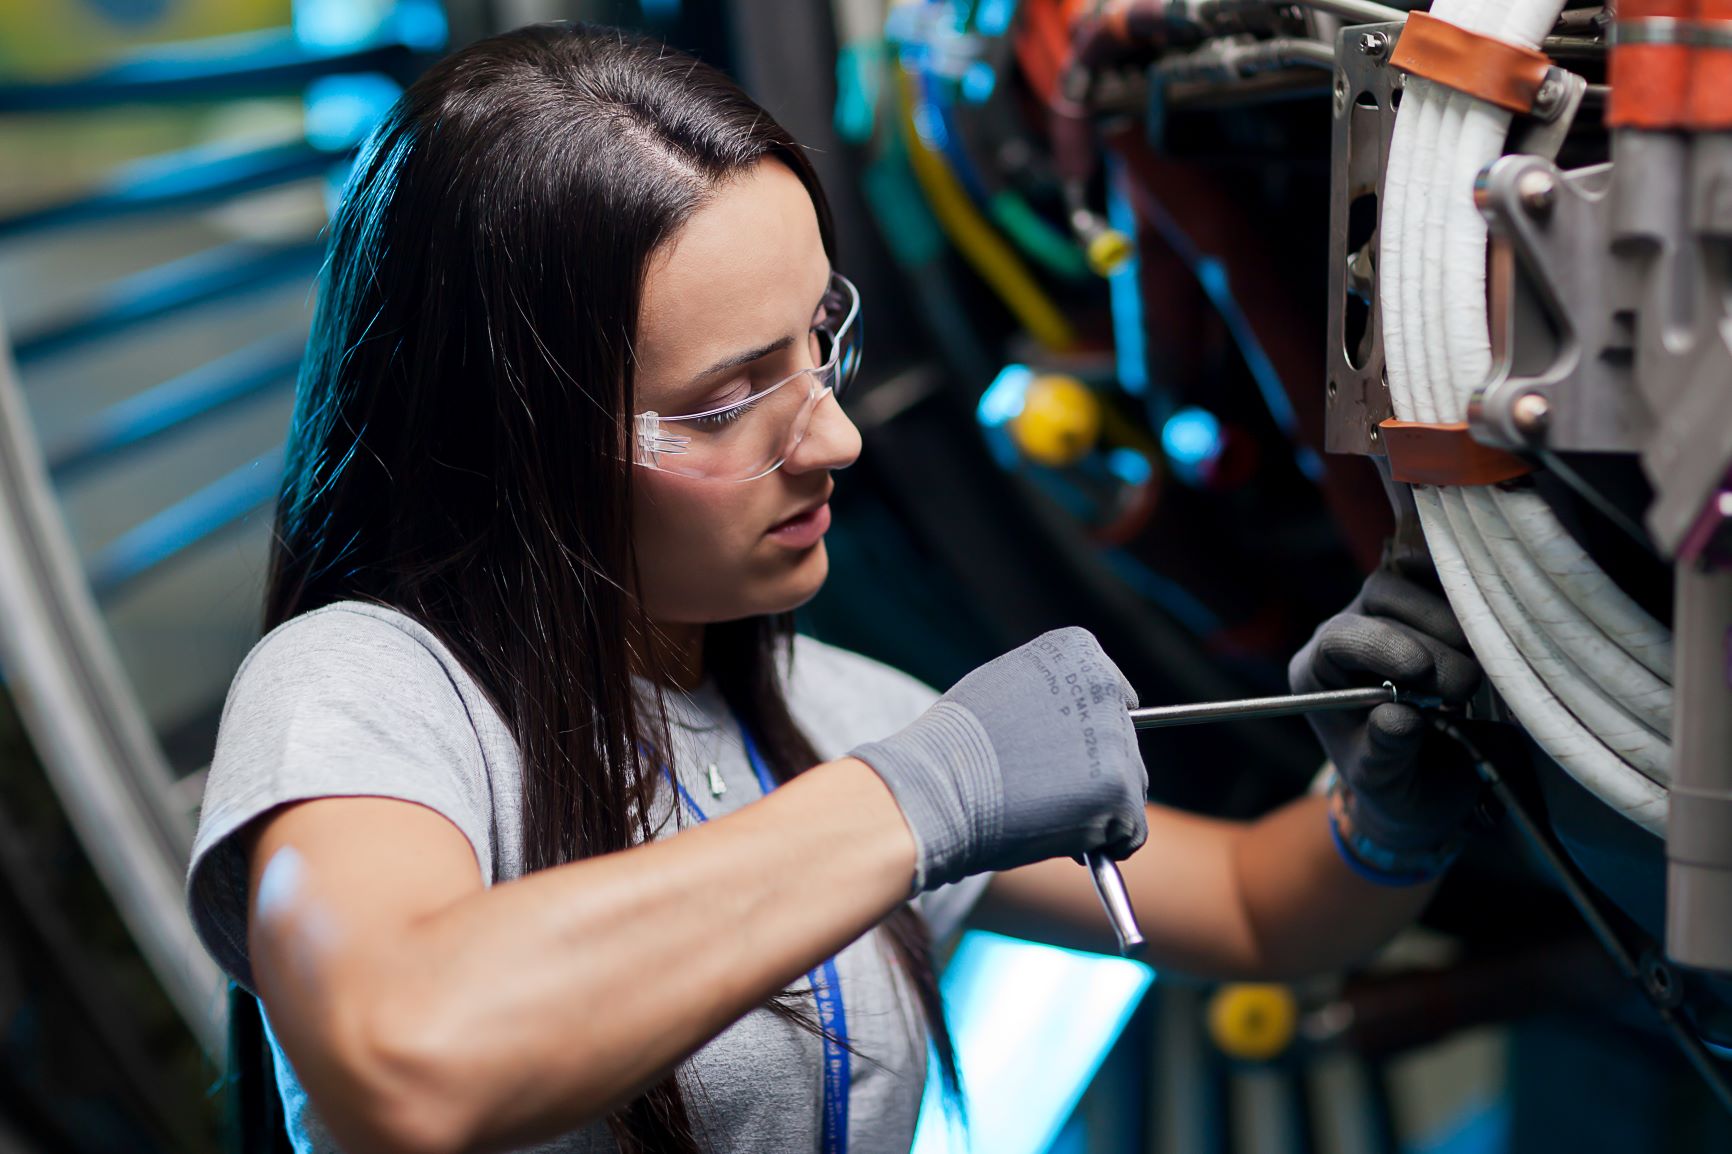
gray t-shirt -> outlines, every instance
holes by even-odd
[[[210,954],[242,987],[253,990],[246,940],[247,874],[234,834],[250,819],[283,802],[325,796],[389,796],[423,804],[446,816],[470,840],[487,886],[522,874],[521,768],[516,744],[486,696],[439,640],[411,617],[373,604],[345,601],[293,618],[259,641],[240,665],[225,703],[188,874],[188,903],[195,927]],[[693,1115],[717,1151],[816,1151],[820,1139],[821,1040],[759,1007],[747,1013],[682,1063],[677,1074]],[[909,1150],[925,1083],[928,1032],[911,987],[895,966],[885,931],[876,926],[837,955],[850,1039],[861,1054],[851,1061],[849,1149],[858,1154]],[[940,696],[916,678],[866,657],[800,634],[791,665],[780,665],[790,711],[824,759],[834,759],[862,741],[889,735],[911,722]],[[688,694],[667,690],[676,775],[709,817],[730,813],[762,796],[734,721],[713,681]],[[266,1016],[285,1112],[297,1154],[338,1152],[279,1046]],[[991,876],[984,873],[915,899],[940,947],[954,934]],[[538,1154],[618,1151],[600,1122],[532,1148]],[[664,781],[651,809],[658,839],[695,824],[688,811],[675,818],[674,794]],[[810,989],[804,976],[788,988]]]

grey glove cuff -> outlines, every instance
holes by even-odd
[[[886,782],[901,809],[916,842],[916,868],[911,896],[966,876],[966,865],[983,847],[997,843],[1002,831],[1004,789],[997,756],[985,729],[971,711],[953,702],[941,700],[892,740],[862,743],[846,755],[865,761]],[[953,772],[933,775],[927,766],[948,763]]]
[[[975,873],[1012,868],[1061,854],[1074,856],[1098,849],[1117,859],[1129,856],[1146,838],[1147,771],[1141,760],[1126,702],[1135,700],[1127,681],[1086,630],[1072,627],[1049,632],[969,673],[905,730],[849,751],[875,769],[891,788],[919,845],[916,893]]]

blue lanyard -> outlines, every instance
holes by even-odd
[[[847,1144],[851,1055],[845,1047],[848,1040],[847,1024],[839,977],[834,958],[829,958],[808,973],[816,1001],[820,1021],[830,1035],[823,1038],[823,1084],[822,1151],[826,1154],[846,1154]],[[766,795],[774,789],[775,785],[745,724],[741,722],[740,727],[743,744],[762,791]],[[707,817],[689,792],[665,764],[660,767],[699,821],[706,821]]]

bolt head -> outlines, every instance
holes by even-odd
[[[1549,402],[1542,393],[1528,392],[1517,398],[1513,403],[1511,409],[1511,421],[1524,436],[1533,437],[1543,433],[1549,421]]]
[[[1555,66],[1548,69],[1534,95],[1532,113],[1542,119],[1550,120],[1557,114],[1568,91],[1567,73]]]
[[[1382,57],[1388,49],[1389,39],[1385,33],[1379,32],[1366,32],[1361,35],[1358,44],[1360,53],[1375,59]]]

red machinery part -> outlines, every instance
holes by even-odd
[[[1702,29],[1714,33],[1713,40],[1699,44],[1694,51],[1689,81],[1688,116],[1691,127],[1701,131],[1732,131],[1732,0],[1697,0],[1696,13]]]
[[[1605,119],[1608,128],[1673,129],[1689,126],[1693,66],[1696,50],[1686,43],[1650,43],[1637,41],[1636,32],[1655,27],[1649,21],[1693,21],[1697,11],[1694,0],[1625,0],[1619,6],[1608,70],[1610,88]]]

